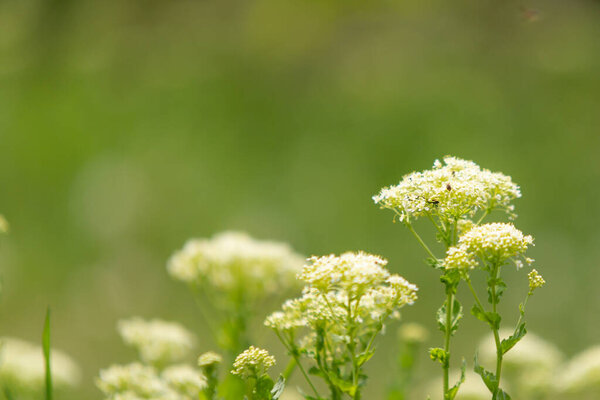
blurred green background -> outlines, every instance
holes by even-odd
[[[397,183],[405,172],[429,168],[434,159],[449,154],[474,160],[484,167],[510,174],[522,187],[523,198],[517,201],[518,227],[537,238],[533,254],[548,284],[529,304],[529,328],[572,354],[599,340],[600,212],[595,206],[600,196],[600,2],[591,0],[551,1],[395,1],[227,0],[175,1],[5,0],[0,3],[0,210],[11,223],[11,234],[0,242],[1,291],[0,334],[39,340],[46,305],[53,307],[53,343],[76,358],[85,369],[80,398],[101,398],[92,381],[99,367],[132,359],[133,353],[122,345],[114,329],[117,318],[133,315],[179,320],[202,337],[199,352],[215,348],[186,288],[168,278],[164,267],[168,256],[191,236],[204,237],[222,230],[239,229],[258,237],[287,241],[305,255],[361,249],[387,256],[391,268],[421,286],[420,301],[404,313],[404,319],[422,322],[432,331],[431,346],[439,342],[432,316],[443,296],[436,272],[423,265],[424,254],[407,230],[392,222],[392,213],[378,210],[370,198],[382,186]],[[525,272],[508,272],[509,289],[502,306],[515,313],[526,287]],[[456,349],[470,359],[471,343],[485,333],[485,327],[467,315]],[[260,328],[257,343],[282,352],[271,332]],[[393,357],[386,350],[373,359],[371,371],[383,370]],[[423,353],[423,373],[438,374],[438,368]],[[375,389],[385,382],[386,374],[373,374],[371,387]],[[379,346],[394,348],[395,335],[390,334]]]

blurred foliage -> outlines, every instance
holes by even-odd
[[[434,159],[449,153],[511,175],[522,186],[524,198],[517,202],[518,227],[536,237],[535,257],[548,284],[530,305],[530,326],[571,354],[598,340],[600,299],[597,295],[600,211],[593,206],[600,196],[598,149],[600,145],[600,2],[591,0],[427,1],[376,1],[176,0],[172,1],[4,0],[0,4],[0,210],[11,224],[11,234],[1,242],[0,261],[3,283],[0,322],[2,333],[38,340],[46,306],[53,306],[53,344],[79,359],[84,368],[86,382],[79,397],[100,398],[91,378],[100,367],[132,357],[122,351],[115,329],[116,319],[133,314],[179,320],[206,338],[197,353],[215,348],[187,290],[167,278],[165,259],[190,236],[207,236],[224,229],[243,229],[258,237],[286,240],[306,255],[362,249],[389,257],[390,267],[421,287],[420,300],[404,317],[434,329],[433,311],[442,298],[436,274],[422,265],[423,254],[406,231],[392,224],[390,214],[378,210],[369,197],[411,170],[429,168]],[[473,332],[457,340],[457,353],[484,330],[467,317],[464,329]],[[511,275],[515,294],[528,285],[524,274]],[[376,369],[395,361],[391,351],[374,362]],[[373,374],[372,387],[385,387],[385,376]],[[266,329],[262,346],[274,346],[275,340]],[[514,308],[520,299],[507,295],[504,306]],[[435,365],[419,362],[430,374]],[[381,346],[394,346],[393,334]]]

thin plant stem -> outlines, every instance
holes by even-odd
[[[289,353],[292,355],[293,359],[300,370],[305,379],[313,391],[317,398],[321,398],[321,397],[313,384],[298,358],[296,350],[293,348],[293,344],[289,345],[285,341],[280,334],[279,331],[275,330],[276,335]],[[286,372],[289,367],[289,363],[287,368],[286,366]]]
[[[502,367],[503,355],[497,326],[492,326],[492,330],[494,334],[494,338],[496,347],[497,358],[496,369],[496,376],[499,388],[500,383]],[[497,311],[497,307],[498,299],[496,293],[496,286],[495,284],[491,286],[491,290],[492,306],[493,312],[495,315]],[[493,274],[494,282],[498,276],[499,268],[498,263],[493,268]]]
[[[454,299],[453,292],[449,291],[446,299],[447,303],[446,312],[446,326],[444,342],[444,350],[447,355],[447,359],[443,366],[443,389],[444,391],[443,396],[444,400],[449,389],[449,379],[450,349],[451,332],[452,310]]]
[[[282,373],[283,378],[287,381],[289,378],[293,373],[298,364],[295,358],[291,358],[286,367]]]
[[[425,250],[434,260],[438,259],[435,255],[425,243],[419,235],[414,229],[410,223],[406,223],[406,225],[411,232],[415,237],[420,244]]]

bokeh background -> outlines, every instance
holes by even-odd
[[[2,295],[0,303],[0,334],[39,340],[46,305],[53,309],[53,343],[79,360],[85,374],[78,398],[101,398],[92,381],[99,368],[133,358],[133,353],[122,345],[114,328],[118,318],[133,315],[179,320],[201,337],[199,352],[215,348],[186,288],[167,278],[165,260],[190,237],[206,237],[222,230],[244,230],[257,237],[287,241],[305,255],[362,249],[387,256],[391,268],[421,286],[420,301],[404,313],[404,319],[421,322],[432,331],[431,346],[439,342],[432,316],[443,297],[436,273],[421,263],[425,256],[405,228],[392,222],[392,213],[378,210],[370,198],[382,186],[397,183],[404,173],[429,168],[435,158],[450,154],[476,161],[484,167],[510,174],[522,187],[523,198],[517,201],[518,226],[537,238],[533,254],[548,284],[529,304],[529,328],[560,346],[569,356],[599,341],[600,187],[600,2],[589,0],[459,1],[213,0],[133,1],[111,0],[3,0],[0,5],[0,210],[11,223],[11,234],[0,241]],[[471,343],[485,333],[485,327],[467,315],[456,349],[471,359]],[[514,311],[526,287],[525,273],[511,271],[503,308]],[[387,350],[372,361],[371,371],[384,371],[393,356]],[[257,333],[258,344],[282,351],[266,328]],[[422,375],[439,373],[423,353]],[[385,373],[373,373],[374,394],[387,378]],[[391,333],[379,345],[392,349],[396,339]]]

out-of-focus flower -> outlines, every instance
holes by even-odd
[[[198,365],[201,367],[207,367],[216,365],[222,362],[222,357],[218,354],[214,352],[210,351],[212,352],[206,352],[199,356],[198,361]]]
[[[512,216],[514,209],[510,202],[521,195],[519,187],[507,176],[500,173],[494,173],[486,169],[482,169],[474,162],[448,156],[444,158],[444,164],[436,160],[432,169],[421,172],[414,172],[404,176],[401,182],[397,185],[383,188],[378,195],[373,196],[373,200],[383,208],[393,209],[398,215],[401,222],[409,222],[413,219],[423,216],[437,214],[456,220],[466,217],[471,217],[479,210],[503,209]]]
[[[428,340],[429,334],[425,327],[417,323],[412,322],[410,323],[404,323],[400,328],[398,332],[399,337],[401,341],[409,343],[422,343]]]
[[[275,365],[276,361],[274,357],[270,355],[269,351],[252,346],[249,347],[249,348],[237,356],[234,362],[233,367],[232,374],[245,378],[252,377],[261,377],[266,373],[268,369]]]
[[[8,233],[10,227],[8,222],[3,215],[0,214],[0,233]]]
[[[557,387],[562,392],[573,393],[577,393],[589,391],[595,391],[596,394],[600,394],[600,344],[585,350],[572,358],[560,371]]]
[[[171,389],[166,382],[162,380],[153,367],[140,364],[139,362],[126,365],[114,365],[100,371],[99,376],[96,381],[98,388],[110,399],[133,399],[137,398],[144,399],[177,399],[176,395]]]
[[[183,400],[194,400],[198,399],[201,391],[207,387],[207,381],[205,376],[198,370],[188,365],[182,364],[184,365],[174,365],[167,368],[162,372],[161,376],[171,389],[181,395]]]
[[[256,240],[243,233],[235,232],[225,232],[215,236],[211,239],[193,239],[188,241],[185,246],[171,257],[168,263],[168,272],[174,278],[192,284],[205,282],[220,290],[227,291],[239,290],[256,297],[264,297],[271,294],[278,293],[295,284],[295,277],[302,265],[304,259],[293,251],[287,244],[275,242]]]
[[[145,362],[160,367],[170,363],[180,361],[188,354],[194,345],[194,338],[193,334],[179,324],[155,319],[156,320],[146,321],[138,317],[134,317],[129,319],[119,321],[118,326],[118,330],[125,343],[134,347],[139,352],[140,358]]]
[[[5,385],[16,390],[18,395],[20,390],[33,391],[41,390],[44,386],[45,378],[45,361],[43,356],[43,352],[41,347],[20,339],[5,337],[0,340],[0,380]],[[61,387],[76,386],[80,380],[80,372],[79,368],[71,358],[62,352],[57,350],[51,349],[51,366],[55,385]]]

